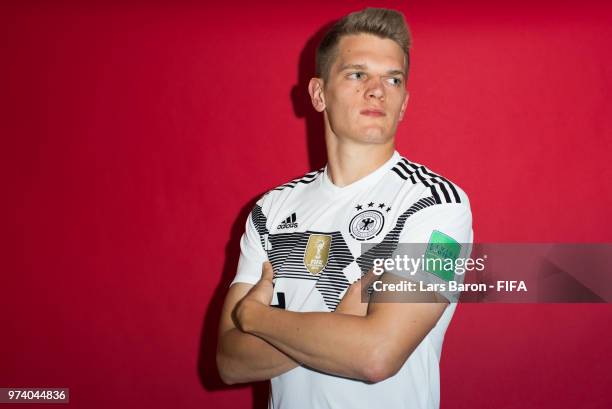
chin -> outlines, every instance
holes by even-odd
[[[360,133],[359,139],[363,142],[373,144],[383,144],[387,143],[392,139],[390,135],[383,130],[377,127],[372,127]]]

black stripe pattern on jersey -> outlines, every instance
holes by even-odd
[[[262,210],[261,206],[255,205],[251,213],[251,217],[253,224],[255,228],[259,234],[263,250],[266,250],[266,239],[268,236],[269,232],[266,226],[267,219]]]
[[[341,299],[340,295],[350,284],[343,271],[347,266],[355,260],[340,232],[331,232],[332,238],[328,262],[325,268],[318,274],[320,277],[315,286],[321,294],[328,308],[334,312]]]
[[[402,157],[393,167],[392,171],[404,180],[409,180],[414,184],[421,183],[430,189],[433,197],[437,204],[448,203],[461,203],[460,197],[456,188],[452,182],[442,176],[432,172],[424,166],[415,164]]]
[[[395,226],[385,236],[382,241],[357,258],[356,261],[360,268],[363,275],[373,267],[373,261],[376,259],[385,259],[390,258],[397,247],[399,242],[399,237],[403,229],[407,219],[419,211],[434,205],[439,204],[434,197],[430,196],[419,200],[398,217]]]
[[[316,179],[318,175],[324,171],[324,168],[319,169],[319,170],[307,173],[303,176],[295,179],[287,183],[273,189],[273,191],[279,191],[288,188],[293,188],[299,184],[307,184],[311,183]]]
[[[307,280],[316,282],[315,287],[321,295],[326,305],[331,311],[335,310],[341,299],[340,295],[350,284],[343,271],[351,263],[355,260],[340,231],[326,233],[307,231],[300,232],[273,234],[269,236],[271,247],[268,252],[268,257],[273,267],[274,272],[274,278],[283,278]],[[327,264],[323,270],[316,275],[311,274],[304,265],[304,256],[309,238],[313,234],[323,234],[331,236],[331,240]]]
[[[303,259],[309,236],[309,234],[304,232],[295,232],[293,233],[287,233],[273,234],[269,236],[271,247],[268,252],[268,258],[273,267],[275,278],[287,278],[317,281],[319,277],[313,275],[305,269]]]

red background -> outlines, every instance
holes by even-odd
[[[248,210],[261,193],[325,163],[321,119],[309,105],[305,84],[313,71],[314,47],[324,25],[346,13],[372,4],[403,10],[414,34],[408,114],[397,135],[398,151],[457,182],[471,196],[475,237],[478,242],[612,242],[610,167],[611,123],[612,6],[586,0],[579,2],[500,2],[470,1],[348,2],[310,1],[297,4],[248,2],[118,2],[94,3],[4,2],[0,16],[3,205],[5,238],[0,293],[0,387],[70,387],[71,406],[84,408],[143,407],[265,407],[266,385],[223,387],[214,366],[217,320],[222,299],[237,265],[238,242]],[[461,305],[448,331],[442,358],[442,408],[610,407],[612,311],[609,305]]]

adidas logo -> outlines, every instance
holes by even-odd
[[[296,213],[294,212],[278,225],[277,229],[287,229],[296,228],[298,227],[298,223],[296,221]]]

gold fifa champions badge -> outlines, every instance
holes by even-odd
[[[316,275],[320,273],[325,267],[328,261],[330,248],[331,244],[332,236],[320,234],[311,234],[309,237],[304,256],[304,265],[311,274]]]

